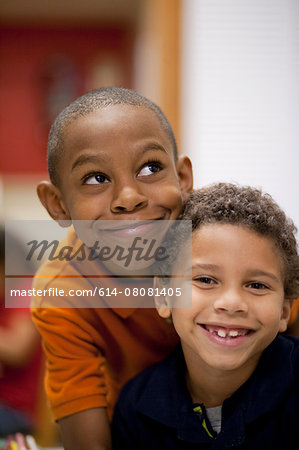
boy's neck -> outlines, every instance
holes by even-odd
[[[210,408],[222,405],[225,399],[229,398],[242,383],[235,388],[225,383],[217,377],[200,377],[200,380],[194,379],[188,371],[186,377],[186,382],[188,390],[191,396],[193,403],[197,403],[204,404],[206,408]]]
[[[186,381],[187,387],[192,399],[193,403],[199,403],[204,404],[206,408],[209,408],[219,406],[223,404],[224,400],[230,397],[249,379],[255,368],[251,366],[249,367],[239,368],[236,370],[217,370],[203,365],[201,366],[197,359],[193,359],[185,355],[187,368]]]

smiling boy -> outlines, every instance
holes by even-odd
[[[123,228],[123,221],[134,221],[136,227],[166,219],[171,220],[176,219],[192,186],[192,174],[191,163],[186,156],[178,156],[174,136],[167,119],[158,107],[146,98],[130,90],[119,88],[103,88],[80,97],[60,114],[53,125],[49,135],[48,156],[48,166],[51,181],[44,181],[38,185],[38,197],[53,219],[65,226],[75,221],[89,220],[93,225],[103,221],[118,221],[121,225],[118,234],[134,233],[134,227]],[[106,308],[53,308],[53,299],[44,298],[33,312],[33,317],[43,338],[47,357],[46,387],[54,415],[61,428],[65,450],[111,448],[108,417],[111,413],[120,388],[127,380],[147,366],[164,358],[175,346],[177,339],[171,326],[163,321],[152,308],[111,308],[108,301]],[[76,262],[51,261],[45,264],[38,272],[34,287],[41,289],[58,287],[66,291],[70,287],[79,289],[93,283],[93,278],[86,278],[85,274],[100,276],[103,289],[116,289],[120,292],[124,292],[122,281],[111,277],[111,265],[86,261],[83,275]],[[75,250],[83,244],[74,232],[70,232],[67,239],[60,246],[70,246]],[[128,305],[128,297],[119,295],[119,305]],[[153,285],[149,278],[147,286]]]
[[[292,450],[298,444],[299,382],[299,339],[278,335],[286,330],[292,302],[298,295],[299,261],[293,225],[270,197],[253,188],[245,188],[223,183],[194,192],[187,201],[181,219],[192,220],[192,308],[172,308],[167,297],[156,297],[160,317],[171,318],[182,345],[165,361],[145,371],[124,388],[115,411],[113,429],[114,449],[210,449],[277,449]],[[186,243],[180,242],[179,236],[170,236],[174,247],[173,261],[174,267],[184,261]],[[161,287],[161,280],[156,280],[156,285]],[[170,282],[175,286],[176,278]]]
[[[121,103],[99,108],[73,120],[65,127],[63,135],[64,149],[60,157],[60,162],[53,175],[56,185],[42,183],[39,187],[39,197],[55,220],[113,220],[117,218],[124,220],[142,220],[175,219],[180,212],[182,195],[180,187],[180,175],[187,167],[188,163],[186,157],[177,158],[173,144],[155,112],[147,107]],[[53,201],[56,207],[53,212]]]

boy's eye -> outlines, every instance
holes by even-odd
[[[266,284],[259,282],[252,282],[246,285],[248,286],[246,287],[257,290],[262,290],[269,289],[269,288]]]
[[[94,174],[91,174],[85,177],[84,178],[83,183],[89,185],[96,185],[105,183],[109,181],[107,177],[104,174],[98,173]]]
[[[143,165],[143,166],[138,173],[138,176],[147,176],[152,175],[158,172],[162,169],[162,164],[161,166],[160,162],[150,161]]]
[[[216,284],[216,282],[213,278],[206,276],[202,276],[200,277],[196,277],[195,280],[196,281],[202,284],[208,285],[212,285]]]

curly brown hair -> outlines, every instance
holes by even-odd
[[[299,296],[299,258],[295,234],[297,230],[292,220],[288,218],[271,196],[256,188],[227,183],[218,183],[193,191],[185,203],[179,219],[192,221],[192,228],[193,232],[203,225],[208,224],[220,223],[244,226],[260,235],[270,238],[279,251],[283,261],[285,298],[294,299]],[[180,234],[176,230],[175,235],[169,237],[177,256],[180,246]],[[175,261],[176,257],[173,254],[169,261]]]

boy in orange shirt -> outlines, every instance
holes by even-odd
[[[53,219],[65,225],[77,221],[87,220],[93,223],[103,220],[134,220],[140,225],[148,221],[176,219],[181,210],[182,204],[192,187],[192,170],[190,160],[185,156],[178,156],[174,136],[170,125],[161,110],[149,100],[130,90],[119,88],[103,88],[84,95],[71,104],[58,117],[50,130],[48,150],[48,164],[50,179],[39,184],[38,193],[40,200]],[[60,308],[66,304],[59,301],[54,308],[53,299],[44,297],[33,311],[33,318],[43,338],[47,359],[46,388],[55,417],[61,428],[65,450],[111,449],[109,417],[121,386],[130,378],[151,364],[163,359],[176,345],[177,339],[172,327],[159,317],[153,308],[125,308],[105,306],[105,299],[101,298],[103,303],[101,308]],[[91,276],[87,280],[76,261],[67,262],[58,259],[46,263],[37,274],[34,287],[38,289],[58,288],[67,291],[71,288],[75,291],[93,283],[92,275],[101,277],[101,286],[107,290],[117,288],[119,305],[128,305],[128,297],[124,297],[122,281],[112,277],[108,267],[98,262],[86,261],[84,270]],[[79,249],[82,243],[72,230],[61,248],[67,246]],[[147,287],[153,282],[148,278]]]

